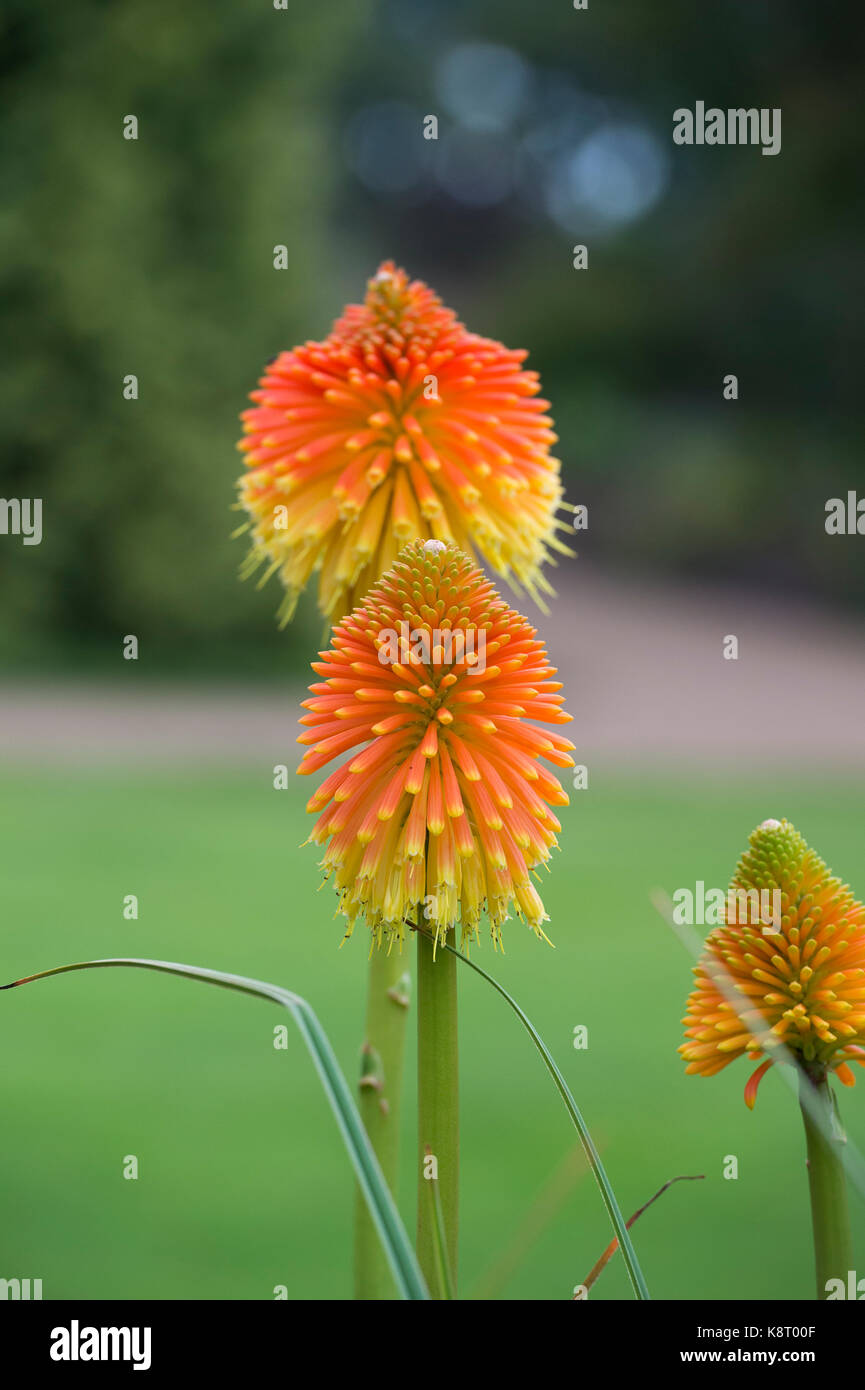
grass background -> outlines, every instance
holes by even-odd
[[[0,1151],[0,1275],[43,1279],[45,1298],[272,1298],[275,1285],[286,1285],[290,1299],[350,1297],[351,1189],[347,1160],[306,1052],[288,1017],[265,1005],[178,979],[119,971],[54,979],[0,996],[1,1099],[4,1139]],[[484,938],[474,957],[516,995],[553,1050],[588,1120],[626,1215],[675,1174],[706,1173],[705,1182],[676,1185],[634,1228],[634,1239],[654,1298],[812,1298],[813,1288],[804,1146],[798,1107],[776,1077],[765,1079],[754,1114],[741,1101],[749,1068],[740,1062],[712,1081],[686,1077],[676,1053],[691,961],[647,900],[652,886],[725,885],[752,827],[767,815],[788,815],[842,877],[861,880],[860,791],[853,781],[818,782],[802,779],[594,779],[564,810],[563,847],[543,888],[555,951],[534,940],[517,921],[506,929],[504,958]],[[342,949],[329,888],[317,894],[316,848],[304,847],[306,782],[276,793],[269,770],[165,773],[143,772],[7,774],[0,791],[4,855],[2,977],[8,979],[75,959],[113,955],[162,957],[271,979],[304,994],[318,1012],[349,1078],[354,1078],[364,1010],[365,940],[361,932]],[[466,970],[460,977],[462,1046],[462,1295],[495,1268],[535,1196],[572,1149],[575,1136],[540,1060],[510,1010],[479,978]],[[497,1295],[525,1299],[568,1298],[611,1238],[606,1216],[591,1176],[583,1175]],[[413,1044],[400,1204],[413,1231]],[[850,1136],[865,1149],[865,1085],[839,1091]],[[592,1292],[598,1299],[630,1296],[619,1255]],[[852,1196],[857,1245],[865,1273],[864,1204]],[[139,896],[140,919],[124,921],[121,901],[130,892]],[[273,1048],[273,1028],[289,1023],[288,1051]],[[576,1024],[589,1027],[589,1049],[572,1048]],[[127,1154],[139,1159],[138,1182],[121,1176]],[[738,1180],[721,1176],[726,1154],[738,1157]]]

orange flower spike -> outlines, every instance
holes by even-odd
[[[745,1087],[745,1101],[752,1109],[760,1081],[774,1061],[769,1033],[805,1063],[822,1064],[848,1086],[855,1082],[849,1062],[865,1063],[865,908],[787,821],[767,820],[750,836],[750,848],[740,862],[728,892],[724,923],[712,930],[695,972],[697,984],[689,999],[684,1021],[687,1041],[679,1049],[690,1073],[712,1076],[740,1056],[764,1060]]]
[[[247,512],[253,545],[242,567],[244,578],[265,565],[263,581],[277,570],[287,592],[279,616],[287,623],[313,571],[319,570],[319,607],[333,622],[351,609],[412,538],[435,538],[459,544],[470,556],[476,551],[497,573],[541,602],[542,593],[553,593],[541,570],[555,552],[570,553],[556,534],[569,529],[557,516],[561,501],[560,463],[548,452],[555,440],[535,372],[523,369],[524,354],[468,332],[430,289],[386,261],[369,284],[364,304],[348,306],[324,343],[308,342],[278,356],[268,365],[243,419],[244,437],[240,444],[248,471],[239,483],[239,507]]]
[[[527,676],[526,692],[543,687],[552,669],[534,629],[502,600],[475,563],[453,544],[413,541],[357,608],[334,629],[331,647],[313,667],[321,677],[304,707],[302,743],[311,743],[298,771],[309,774],[349,747],[360,750],[327,778],[307,806],[320,815],[310,839],[327,846],[322,867],[334,882],[349,934],[362,914],[379,945],[402,937],[421,909],[440,940],[459,923],[462,943],[477,936],[481,913],[487,911],[495,944],[512,906],[540,937],[547,915],[529,876],[557,845],[548,803],[567,804],[568,798],[557,779],[537,764],[540,757],[571,767],[570,743],[559,734],[530,739],[524,718],[493,711],[532,705],[514,673],[485,664],[489,650],[511,644],[519,648]],[[558,708],[541,705],[532,717],[561,724],[570,718]],[[346,655],[368,683],[346,692]],[[473,711],[488,707],[492,713],[479,719]],[[499,700],[499,684],[510,693],[507,701]],[[472,699],[482,678],[482,702]],[[531,791],[525,780],[530,770],[535,780]]]

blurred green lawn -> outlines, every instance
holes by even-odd
[[[2,1143],[0,1150],[0,1276],[42,1278],[45,1298],[272,1298],[274,1286],[286,1284],[290,1298],[345,1298],[351,1293],[351,1188],[347,1160],[305,1051],[291,1024],[288,1052],[273,1050],[273,1027],[289,1020],[268,1005],[176,979],[119,970],[57,978],[0,996]],[[711,1082],[686,1077],[676,1053],[691,961],[647,901],[652,886],[725,885],[752,827],[767,815],[788,815],[839,873],[862,886],[859,785],[760,779],[658,781],[647,775],[580,791],[564,811],[563,849],[543,890],[555,951],[532,939],[518,921],[507,927],[503,958],[484,939],[474,957],[516,994],[552,1048],[589,1122],[627,1215],[675,1174],[706,1173],[706,1182],[676,1185],[634,1228],[636,1245],[654,1298],[812,1298],[813,1294],[804,1151],[798,1107],[777,1077],[766,1078],[754,1114],[741,1101],[749,1067],[739,1063]],[[364,1007],[365,941],[361,932],[341,950],[331,891],[317,892],[316,848],[304,848],[306,782],[276,793],[268,771],[80,774],[50,769],[5,776],[0,796],[4,852],[2,977],[8,979],[75,959],[113,955],[163,957],[272,979],[306,995],[319,1015],[350,1078],[354,1077]],[[462,1046],[462,1294],[467,1295],[504,1250],[536,1194],[573,1146],[574,1134],[540,1060],[511,1012],[478,977],[465,970],[460,978]],[[523,1299],[568,1298],[611,1238],[594,1182],[584,1174],[500,1294]],[[850,1135],[865,1149],[865,1083],[841,1097]],[[408,1104],[400,1202],[413,1229],[412,1115]],[[597,1298],[628,1297],[629,1287],[618,1255],[592,1293]],[[858,1249],[865,1274],[864,1204],[852,1197]],[[121,901],[130,892],[140,897],[139,921],[124,921]],[[139,1181],[123,1180],[123,1159],[133,1153],[140,1163]],[[726,1154],[738,1156],[738,1181],[721,1177]],[[571,1045],[578,1023],[589,1027],[588,1051]]]

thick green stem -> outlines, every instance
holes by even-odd
[[[435,1206],[428,1183],[437,1181],[446,1241],[446,1253],[454,1286],[457,1272],[459,1151],[457,993],[457,958],[443,948],[434,953],[432,939],[422,929],[417,932],[418,952],[418,1192],[418,1259],[433,1298],[445,1298],[437,1255],[438,1236]]]
[[[816,1266],[817,1299],[827,1299],[829,1280],[840,1279],[846,1292],[849,1271],[854,1267],[845,1174],[841,1159],[845,1137],[838,1118],[825,1068],[807,1070],[800,1071],[800,1098],[806,1133],[808,1169]]]
[[[396,1196],[399,1153],[399,1117],[402,1091],[410,984],[405,956],[394,949],[388,954],[386,950],[374,949],[369,963],[366,1034],[362,1052],[359,1104],[362,1119],[390,1190]],[[398,1296],[389,1266],[363,1196],[358,1190],[355,1211],[355,1298],[359,1300],[389,1300]]]

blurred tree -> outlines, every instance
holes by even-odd
[[[244,546],[228,539],[239,519],[230,509],[241,464],[233,446],[240,432],[237,418],[267,356],[327,325],[333,312],[324,230],[338,163],[334,156],[333,100],[367,7],[355,0],[278,11],[271,4],[222,0],[182,6],[163,0],[142,7],[88,2],[60,10],[12,1],[3,18],[10,140],[3,171],[9,201],[2,227],[4,315],[11,352],[0,385],[7,435],[3,495],[44,498],[44,539],[41,547],[0,546],[7,653],[24,650],[44,632],[96,642],[130,631],[151,637],[151,647],[214,646],[214,638],[274,633],[275,591],[259,597],[235,579]],[[273,247],[289,247],[288,269],[274,270]],[[123,399],[126,374],[138,376],[139,399]],[[123,138],[124,116],[138,117],[138,140]]]

